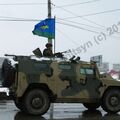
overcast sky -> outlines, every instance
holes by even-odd
[[[56,51],[63,51],[71,49],[78,53],[82,60],[88,60],[92,56],[99,55],[103,55],[104,61],[107,61],[111,63],[120,63],[120,53],[119,55],[120,47],[120,0],[52,0],[53,5],[52,6],[52,17],[56,16]],[[16,20],[35,19],[42,20],[47,17],[47,0],[0,0],[0,52],[0,56],[2,56],[6,53],[10,54],[25,55],[31,55],[33,50],[38,47],[42,50],[47,42],[47,38],[36,36],[32,34],[32,30],[34,29],[34,25],[38,23],[37,21],[5,21],[8,20]],[[98,13],[94,15],[94,13]],[[44,3],[46,4],[39,4]],[[79,53],[78,51],[79,48]]]

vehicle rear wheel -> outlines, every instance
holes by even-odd
[[[30,91],[26,93],[24,100],[24,104],[27,111],[25,111],[29,114],[36,115],[42,115],[47,112],[50,106],[50,99],[48,95],[45,91],[38,89],[32,89],[34,90],[30,90]]]
[[[15,69],[11,64],[10,60],[6,59],[5,59],[2,65],[2,73],[1,71],[2,75],[3,82],[2,83],[3,87],[10,87],[13,83],[15,79]]]
[[[99,106],[100,108],[100,104],[98,103],[83,103],[84,107],[85,107],[90,110],[94,110],[98,108]]]
[[[104,95],[102,99],[102,107],[106,112],[115,113],[119,112],[120,110],[120,90],[118,89],[111,89],[107,91]]]

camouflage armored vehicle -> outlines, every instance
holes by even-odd
[[[81,61],[79,57],[75,59],[74,58],[74,57],[68,60],[60,58],[43,58],[27,56],[13,56],[13,60],[15,61],[15,65],[11,65],[11,63],[9,59],[5,59],[3,63],[2,68],[3,86],[7,87],[10,89],[10,93],[9,93],[12,97],[15,103],[15,104],[20,110],[30,114],[37,115],[42,115],[47,112],[50,106],[50,103],[81,103],[87,108],[92,110],[98,108],[100,105],[106,112],[115,113],[120,111],[120,82],[115,80],[110,77],[106,75],[100,75],[99,71],[95,62],[92,61],[90,62]]]

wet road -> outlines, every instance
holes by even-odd
[[[82,105],[83,104],[54,104],[54,109],[49,110],[45,115],[41,117],[42,116],[35,116],[27,115],[21,112],[17,109],[12,101],[0,101],[0,120],[120,120],[120,113],[112,115],[110,115],[106,113],[100,108],[98,110],[94,111],[89,111],[85,109]]]

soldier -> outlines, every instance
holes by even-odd
[[[53,57],[54,55],[52,51],[52,44],[51,43],[47,43],[46,46],[46,47],[43,52],[43,56],[48,57]]]

